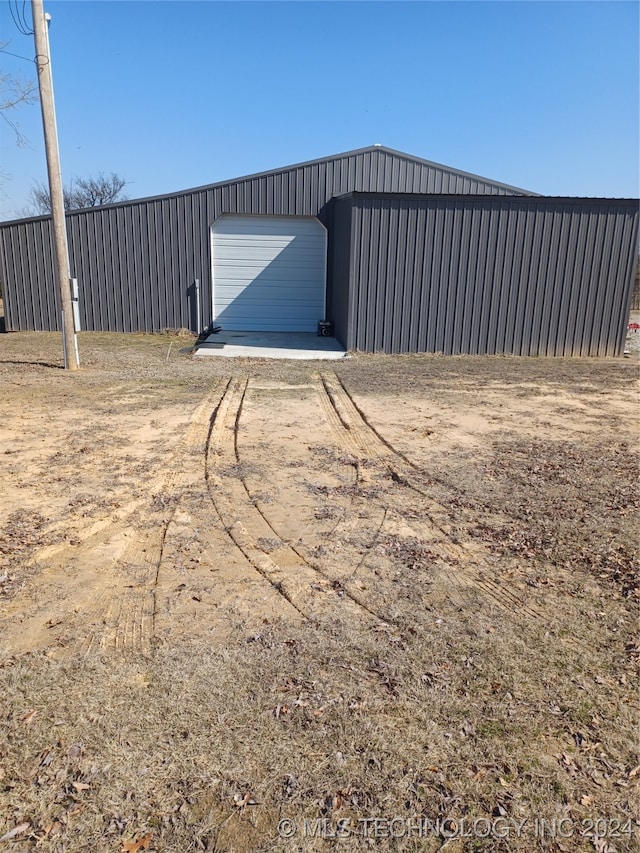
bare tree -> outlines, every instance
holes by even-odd
[[[63,193],[65,210],[74,210],[100,206],[120,201],[124,201],[128,198],[122,191],[127,182],[123,177],[115,173],[105,174],[101,172],[94,177],[72,179],[70,183],[64,188]],[[47,214],[51,212],[51,203],[48,186],[40,182],[36,182],[30,191],[28,198],[29,202],[24,215],[34,215]]]
[[[18,125],[13,117],[13,111],[19,106],[33,103],[38,100],[37,85],[32,81],[26,80],[0,70],[0,115],[4,121],[12,130],[15,136],[17,145],[23,147],[29,143],[20,131]],[[0,43],[0,49],[4,48],[6,43]]]

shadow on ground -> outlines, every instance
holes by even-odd
[[[55,369],[58,370],[65,370],[64,366],[50,362],[22,360],[14,359],[0,359],[0,364],[9,364],[25,366],[36,366]]]

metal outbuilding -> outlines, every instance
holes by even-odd
[[[337,339],[348,348],[367,351],[545,355],[618,355],[622,352],[637,253],[638,200],[546,197],[378,146],[173,194],[68,213],[67,228],[72,275],[79,281],[82,329],[125,332],[187,327],[197,333],[214,321],[231,330],[314,331],[319,320],[332,321]],[[49,216],[0,223],[0,268],[5,296],[6,329],[59,329]]]

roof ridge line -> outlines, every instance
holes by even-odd
[[[227,185],[255,179],[288,171],[365,153],[382,153],[394,156],[409,162],[416,163],[445,171],[461,177],[479,181],[500,188],[509,190],[519,195],[536,196],[540,194],[475,174],[467,172],[430,160],[379,144],[374,144],[368,146],[257,172],[229,178],[219,181],[152,196],[146,196],[114,202],[110,204],[67,211],[65,216],[72,216],[93,211],[110,209],[154,201],[160,201],[179,197],[194,193],[206,191]],[[2,221],[2,225],[30,220],[44,220],[50,218],[50,214],[45,214]]]

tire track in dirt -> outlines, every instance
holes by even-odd
[[[378,623],[383,621],[380,616],[343,589],[335,580],[309,563],[301,552],[283,539],[253,498],[242,475],[242,461],[239,454],[238,440],[243,403],[249,384],[248,377],[231,379],[220,403],[213,415],[206,456],[206,476],[210,499],[226,532],[254,569],[302,616],[309,619],[334,618],[340,610],[342,615]],[[257,544],[262,539],[268,539],[275,535],[280,545],[268,553]]]
[[[133,528],[129,530],[130,540],[108,577],[82,612],[83,618],[91,626],[84,636],[79,638],[71,650],[73,654],[90,652],[97,649],[106,650],[112,649],[119,650],[129,649],[149,653],[153,635],[154,583],[167,524],[160,529],[141,530]]]
[[[356,456],[359,473],[366,468],[382,470],[393,481],[398,482],[399,478],[393,468],[388,464],[387,455],[388,447],[369,426],[350,399],[336,375],[327,373],[313,375],[321,409],[334,434],[334,438],[338,446]],[[417,531],[411,528],[403,518],[399,521],[393,519],[391,506],[387,504],[375,537],[369,547],[373,547],[386,529],[391,535],[400,528],[405,534],[416,535]],[[451,554],[447,553],[439,561],[440,568],[445,570],[454,587],[449,589],[449,594],[456,605],[464,604],[463,585],[450,563]],[[431,519],[437,533],[448,542],[448,538],[442,526]],[[434,529],[420,532],[430,541],[430,546],[434,545],[435,533]],[[352,573],[353,577],[368,557],[366,552]]]
[[[288,546],[303,563],[331,584],[331,588],[349,599],[358,607],[364,610],[373,618],[384,623],[390,621],[378,613],[376,609],[371,607],[362,596],[349,589],[345,588],[341,581],[324,570],[319,562],[309,558],[302,549],[288,542]],[[246,480],[242,473],[242,466],[239,449],[239,426],[247,388],[245,388],[237,411],[234,434],[234,452],[236,461],[239,467],[240,477],[248,498],[251,503],[260,514],[268,527],[281,542],[286,542],[266,513],[262,508],[260,501],[252,495]],[[329,535],[335,536],[339,528],[353,530],[358,526],[358,519],[353,508],[355,498],[351,496],[350,504],[352,508],[351,514],[340,520],[334,527]],[[359,460],[357,456],[352,456],[355,469],[355,487],[359,486],[363,479]],[[378,536],[385,519],[387,511],[385,507],[381,512],[381,517],[374,540]]]
[[[336,439],[336,444],[352,459],[355,470],[355,488],[362,488],[369,479],[363,465],[362,448],[348,430],[346,430],[337,410],[332,404],[330,399],[324,388],[318,386],[318,378],[316,374],[314,383],[320,408]],[[338,537],[347,535],[358,527],[358,518],[356,513],[354,495],[350,502],[350,512],[337,522],[329,535]],[[387,511],[386,507],[382,509],[375,537],[368,547],[372,547],[378,537],[385,522]]]
[[[525,602],[515,593],[487,576],[490,570],[479,547],[460,542],[453,534],[445,510],[415,480],[415,475],[424,472],[380,434],[366,417],[335,373],[324,372],[315,376],[321,398],[324,394],[335,414],[329,413],[328,421],[341,445],[354,448],[361,459],[370,460],[387,471],[394,484],[411,489],[421,497],[422,509],[428,520],[428,527],[418,519],[404,520],[408,527],[415,530],[418,538],[429,541],[429,547],[435,554],[442,572],[450,579],[456,588],[454,596],[460,605],[474,587],[492,599],[501,607],[518,615],[536,619],[544,618],[543,614]],[[320,406],[326,414],[329,408],[324,401]],[[438,542],[437,533],[442,534]],[[469,564],[475,566],[470,571]]]
[[[68,656],[98,649],[133,649],[148,652],[151,643],[155,608],[155,590],[165,540],[182,493],[189,483],[202,478],[202,461],[209,425],[209,413],[222,392],[220,382],[196,409],[185,432],[172,454],[169,467],[162,476],[150,481],[150,495],[126,507],[127,514],[135,517],[127,525],[120,515],[88,528],[83,541],[73,545],[66,543],[44,549],[37,554],[41,567],[21,592],[3,606],[2,623],[7,626],[6,635],[18,651],[57,644],[59,656]],[[150,507],[152,494],[157,505],[166,510],[159,525],[152,516],[134,514],[137,507]],[[8,628],[17,621],[21,626],[19,634]]]
[[[134,649],[143,653],[149,652],[154,634],[155,615],[157,607],[156,593],[165,544],[177,512],[182,494],[187,486],[201,477],[201,461],[205,450],[209,428],[209,412],[218,404],[224,384],[220,382],[203,400],[193,414],[188,427],[172,456],[173,463],[163,477],[155,499],[170,506],[168,515],[159,526],[132,530],[132,538],[117,566],[111,581],[93,601],[89,614],[95,616],[104,613],[101,628],[81,640],[75,651],[89,651],[97,646],[103,649]]]
[[[201,418],[205,417],[208,425],[208,416],[221,383],[217,384],[216,389],[200,403],[193,414],[186,432],[173,451],[170,458],[160,474],[153,476],[147,481],[145,496],[130,500],[116,508],[105,518],[99,519],[82,529],[73,532],[74,542],[79,544],[90,543],[100,534],[108,535],[111,529],[115,529],[148,503],[149,494],[156,495],[161,500],[163,495],[172,494],[183,475],[183,454],[193,448],[194,435],[202,428]],[[57,557],[75,553],[67,541],[42,546],[31,555],[30,562],[42,562]],[[67,519],[47,528],[47,533],[55,533],[67,525]]]

